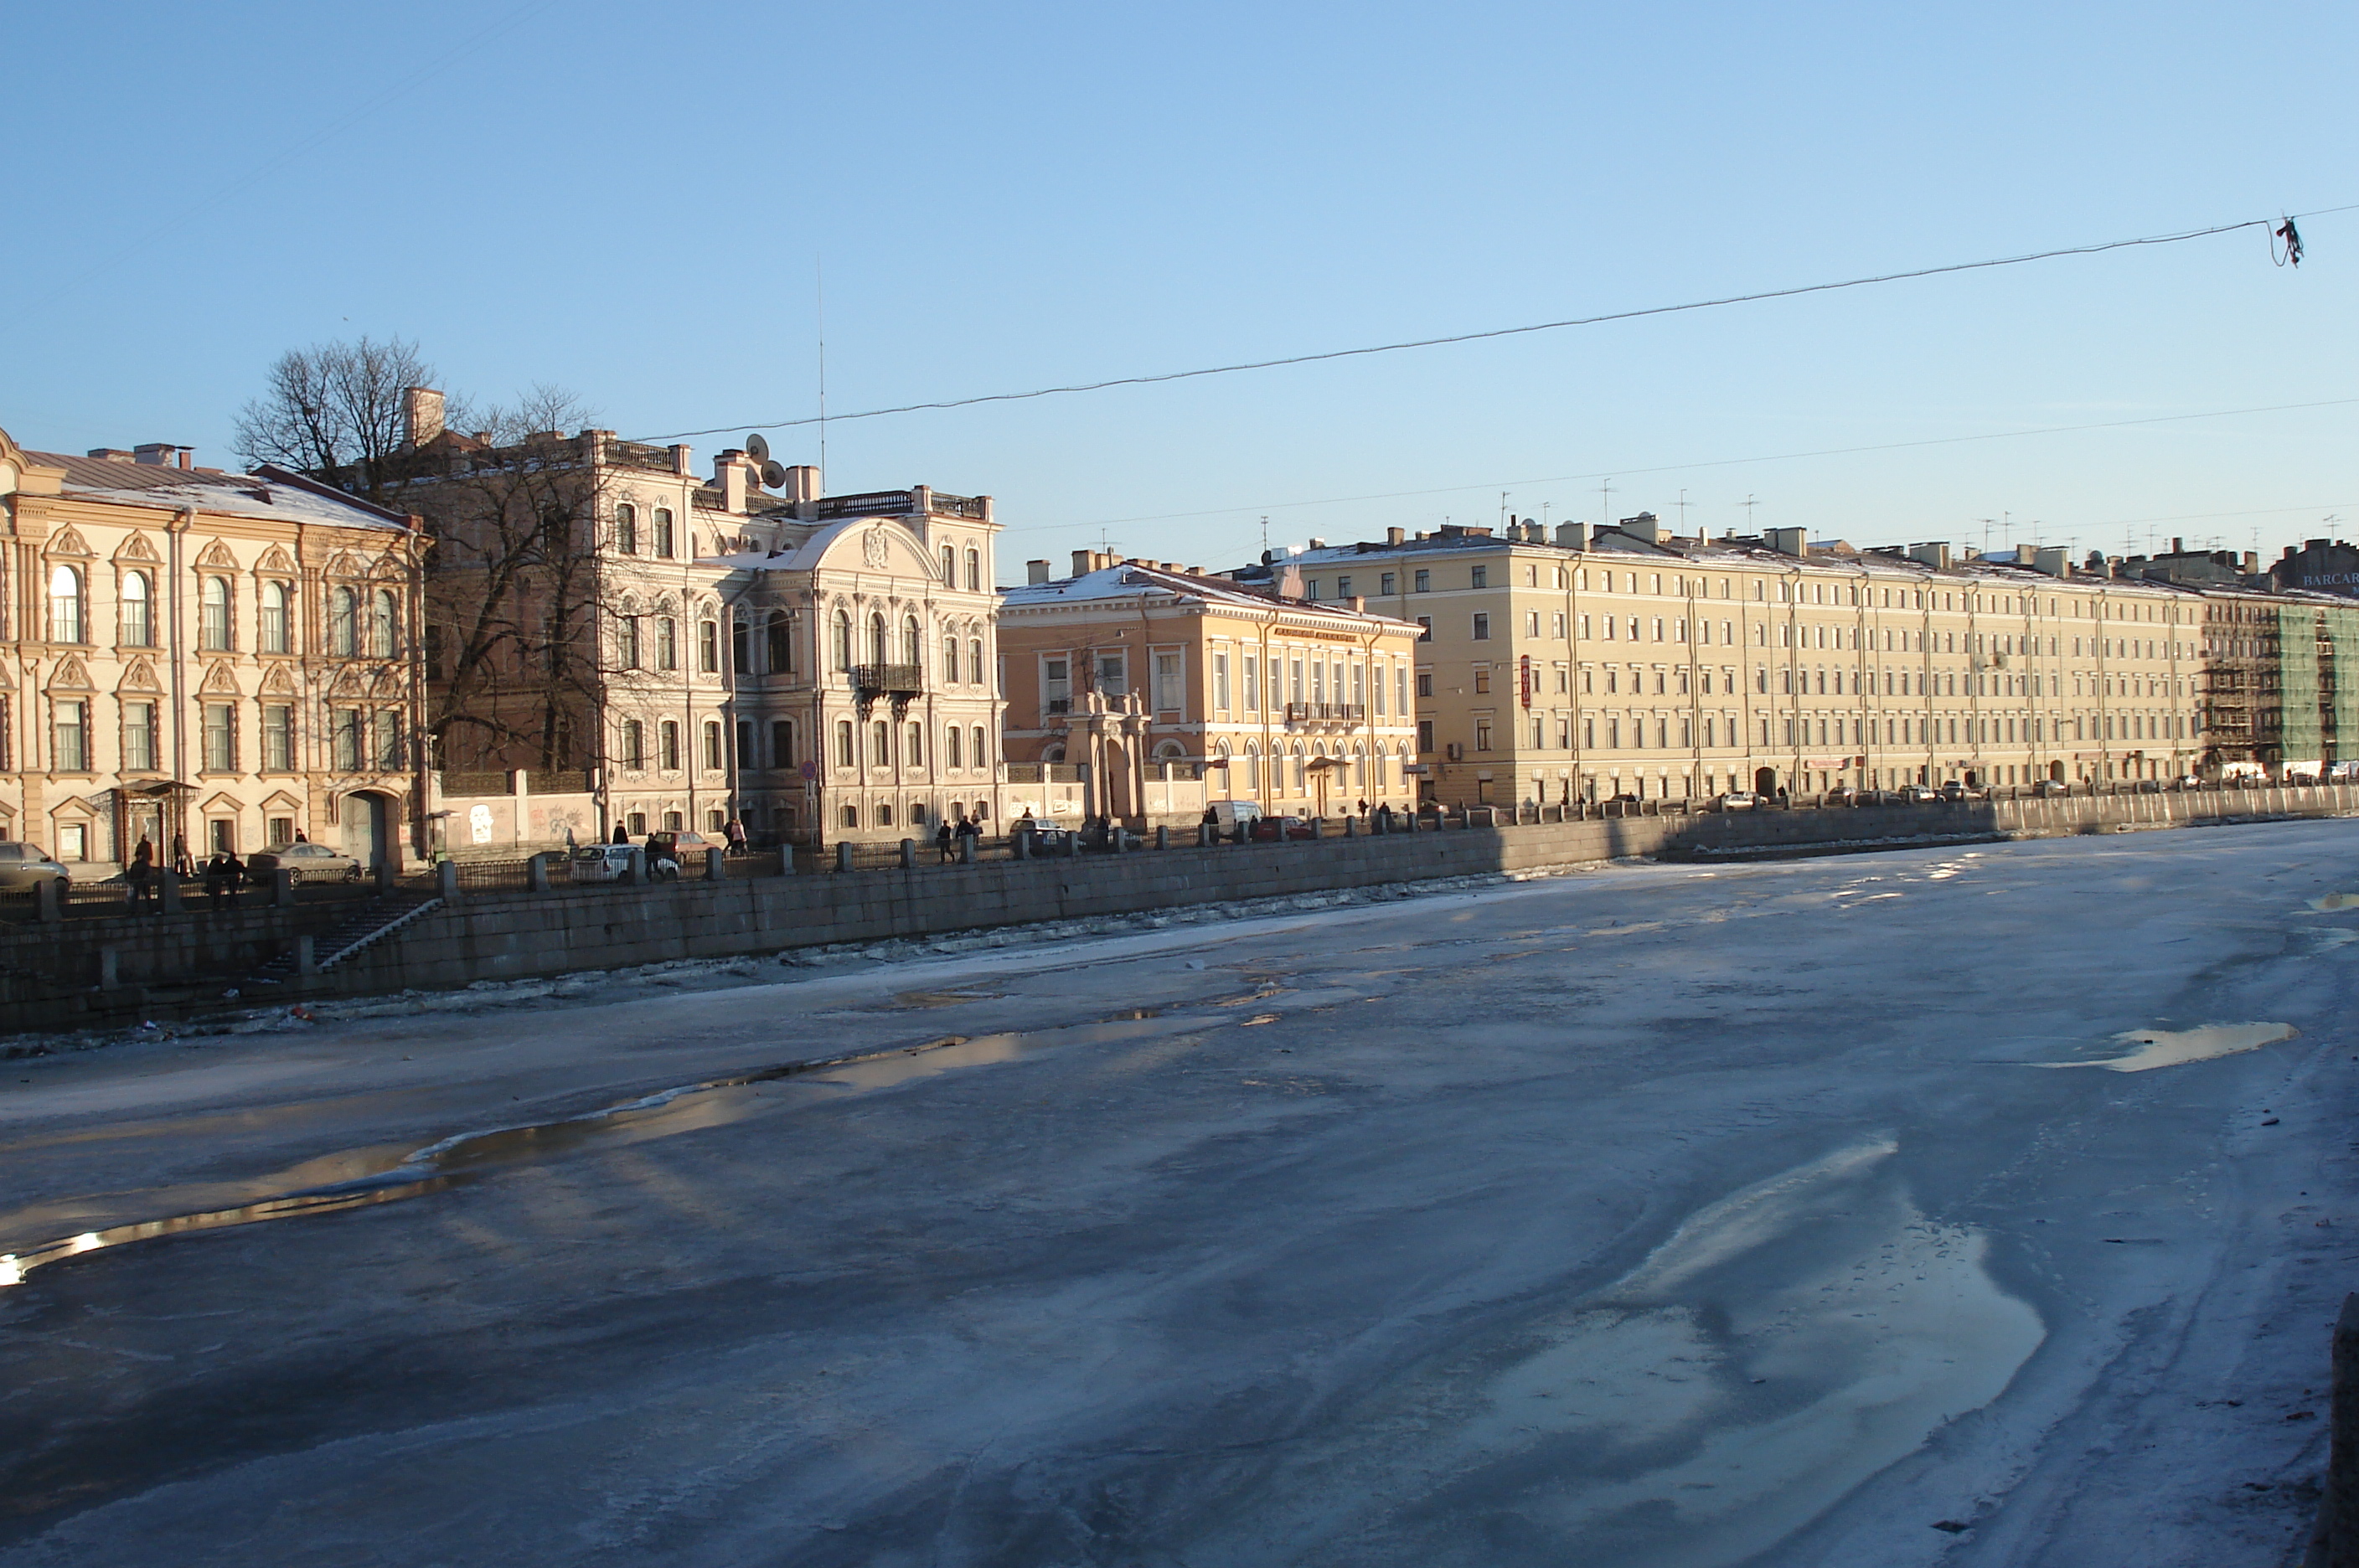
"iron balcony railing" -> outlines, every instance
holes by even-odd
[[[1362,704],[1333,702],[1288,702],[1285,710],[1285,722],[1290,724],[1308,722],[1358,723],[1364,718],[1364,709]]]
[[[922,667],[916,664],[865,664],[855,667],[852,673],[853,686],[863,691],[896,694],[914,694],[922,691]]]

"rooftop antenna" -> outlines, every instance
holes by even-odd
[[[1266,558],[1269,550],[1267,531],[1268,517],[1265,515],[1260,517],[1261,549],[1263,554]]]
[[[1757,501],[1752,494],[1748,494],[1747,497],[1742,504],[1747,514],[1746,530],[1749,535],[1754,533],[1754,515]]]
[[[821,489],[824,492],[827,468],[826,440],[827,408],[826,403],[826,360],[825,355],[823,258],[815,252],[815,311],[818,354],[817,368],[818,383],[818,428]]]
[[[1548,529],[1548,519],[1552,503],[1544,501],[1542,505],[1542,523],[1544,534]]]
[[[1679,498],[1676,504],[1679,515],[1679,533],[1683,537],[1686,531],[1685,516],[1689,504],[1686,499],[1686,490],[1682,487],[1679,493]]]
[[[1504,531],[1507,517],[1507,508],[1508,492],[1503,491],[1501,495],[1499,526]]]
[[[1611,527],[1614,521],[1610,501],[1610,495],[1614,487],[1609,478],[1601,482],[1600,487],[1601,496],[1601,526]]]
[[[1985,517],[1974,519],[1983,526],[1983,542],[1982,554],[1987,558],[1990,540],[1990,529],[1995,520]]]

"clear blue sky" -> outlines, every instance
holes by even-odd
[[[419,0],[407,6],[18,7],[0,136],[15,155],[0,284],[12,308],[0,365],[0,425],[37,448],[182,441],[224,461],[234,411],[281,349],[364,332],[416,338],[451,391],[498,398],[536,381],[570,387],[625,436],[801,418],[815,408],[814,266],[824,262],[830,407],[839,411],[1556,319],[2359,202],[2352,84],[2359,15],[2350,5],[1995,6],[631,6]],[[2299,272],[2275,268],[2260,234],[1332,365],[831,427],[831,490],[920,484],[1000,498],[1004,574],[1104,536],[1132,554],[1226,566],[1273,542],[1496,518],[1501,506],[1559,521],[1690,505],[1690,523],[1795,525],[1863,543],[1989,537],[2108,548],[2175,534],[2265,551],[2359,514],[2357,406],[1795,461],[1724,459],[2359,396],[2359,212],[2314,220]],[[787,461],[816,456],[810,430],[772,435]]]

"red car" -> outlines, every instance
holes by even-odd
[[[1307,819],[1292,816],[1274,817],[1265,816],[1256,819],[1251,823],[1250,837],[1253,842],[1279,842],[1281,838],[1291,840],[1310,840],[1319,836],[1312,825]]]

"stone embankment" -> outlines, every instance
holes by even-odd
[[[322,974],[283,964],[284,982],[256,993],[242,982],[312,935],[321,917],[298,909],[256,909],[21,925],[0,931],[0,1029],[65,1029],[219,1009],[232,986],[246,990],[234,1004],[464,986],[475,983],[1058,920],[1649,856],[1704,860],[2359,814],[2359,788],[2342,787],[1610,818],[1264,844],[632,887],[579,887],[453,897],[346,964]]]

